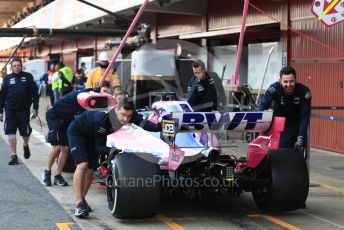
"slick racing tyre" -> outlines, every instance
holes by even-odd
[[[304,206],[308,195],[309,187],[309,177],[306,163],[304,158],[299,152],[288,149],[279,149],[277,150],[270,150],[267,156],[267,167],[261,175],[257,175],[258,178],[268,178],[269,182],[267,186],[257,188],[252,190],[253,197],[258,208],[264,211],[289,211],[298,209]]]
[[[160,201],[160,181],[157,179],[160,174],[160,169],[155,157],[148,153],[122,153],[116,155],[111,164],[110,162],[107,183],[107,195],[109,207],[113,216],[118,219],[131,219],[148,218],[152,217],[157,213]]]

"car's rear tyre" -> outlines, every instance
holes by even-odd
[[[160,172],[160,168],[155,157],[147,153],[123,153],[115,156],[113,163],[109,166],[110,168],[107,191],[108,204],[113,216],[118,219],[128,219],[149,218],[154,216],[158,211],[160,200],[160,183],[159,178]]]
[[[281,149],[277,150],[270,150],[267,156],[267,167],[259,177],[262,178],[270,178],[270,183],[262,188],[257,188],[252,190],[253,197],[258,208],[265,211],[289,211],[298,209],[304,206],[308,195],[309,187],[309,177],[306,162],[302,155],[298,152],[288,149]]]

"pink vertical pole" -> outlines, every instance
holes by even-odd
[[[141,6],[134,19],[127,31],[115,53],[110,63],[104,73],[99,83],[99,87],[101,87],[102,86],[105,79],[116,60],[118,56],[126,42],[129,36],[133,30],[137,23],[137,22],[142,14],[149,1],[150,0],[144,0],[144,2]]]
[[[245,28],[246,28],[246,22],[247,14],[248,10],[249,0],[244,0],[244,7],[243,12],[241,29],[240,34],[238,47],[237,52],[236,63],[234,77],[234,81],[235,83],[238,82],[239,78],[238,74],[239,70],[241,57],[243,45]]]

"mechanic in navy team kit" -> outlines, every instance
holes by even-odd
[[[266,110],[272,106],[275,115],[286,118],[285,128],[281,136],[279,147],[282,148],[293,148],[303,153],[308,128],[310,120],[311,102],[311,94],[309,88],[302,84],[296,82],[296,71],[291,67],[287,66],[280,70],[280,80],[270,85],[266,92],[258,109],[260,111]]]
[[[106,146],[107,135],[112,133],[120,129],[124,125],[131,123],[138,125],[144,129],[150,131],[161,131],[161,126],[144,119],[136,112],[133,103],[126,98],[125,98],[118,102],[117,106],[109,111],[108,113],[103,112],[87,111],[76,117],[69,127],[68,130],[68,135],[72,157],[77,166],[75,171],[73,180],[77,204],[74,210],[74,215],[79,217],[86,216],[91,210],[85,199],[85,197],[91,184],[93,178],[93,174],[97,167],[99,155],[108,155],[112,149]]]
[[[54,162],[58,156],[57,170],[54,179],[54,184],[61,186],[67,186],[68,184],[61,175],[61,173],[65,165],[69,152],[69,146],[67,134],[67,130],[70,124],[73,120],[76,115],[80,114],[85,111],[79,104],[77,100],[78,95],[83,92],[88,92],[93,89],[82,89],[84,90],[75,91],[68,94],[53,104],[53,106],[48,110],[46,114],[46,118],[49,130],[48,135],[48,141],[52,146],[49,152],[47,165],[45,170],[42,176],[43,180],[43,184],[47,186],[51,186],[51,169]],[[100,92],[105,93],[110,93],[110,82],[104,81],[103,85],[100,90]]]
[[[11,63],[12,73],[4,77],[0,92],[0,120],[2,123],[4,119],[3,112],[5,108],[5,120],[4,127],[5,133],[8,137],[11,153],[11,159],[8,164],[10,165],[14,165],[18,164],[18,160],[16,148],[17,143],[16,136],[17,128],[19,132],[23,139],[24,159],[30,159],[29,138],[32,131],[30,124],[30,108],[33,103],[33,111],[31,117],[32,119],[37,117],[39,104],[38,89],[33,77],[30,73],[22,71],[22,63],[20,59],[13,59]]]
[[[188,82],[187,95],[188,103],[190,104],[194,111],[204,112],[219,111],[223,111],[226,104],[226,98],[223,86],[221,80],[215,72],[211,72],[206,70],[204,62],[200,60],[195,60],[192,64],[192,68],[194,75]]]

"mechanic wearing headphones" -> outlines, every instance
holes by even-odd
[[[292,148],[303,153],[306,135],[310,120],[311,102],[311,94],[309,88],[302,84],[296,82],[296,70],[288,66],[280,70],[280,80],[270,85],[266,92],[258,109],[260,112],[267,109],[272,105],[275,116],[285,117],[286,119],[285,127],[280,140],[279,148]]]
[[[103,112],[87,111],[76,117],[69,127],[68,130],[68,135],[70,146],[72,156],[77,167],[76,168],[73,179],[77,204],[74,210],[74,215],[78,217],[83,217],[88,215],[91,210],[85,199],[87,193],[92,182],[93,174],[97,167],[99,155],[108,155],[112,149],[106,146],[107,135],[108,135],[120,129],[124,124],[133,123],[140,126],[147,131],[161,131],[161,126],[144,119],[135,112],[134,104],[125,98],[118,102],[117,106],[107,113]]]
[[[70,124],[73,120],[76,115],[80,114],[85,111],[79,104],[77,100],[78,95],[83,92],[88,92],[93,89],[85,89],[83,90],[75,91],[68,94],[53,104],[53,106],[47,111],[46,115],[46,119],[48,126],[49,130],[47,139],[52,146],[49,152],[47,165],[42,177],[43,180],[42,183],[47,186],[51,186],[51,169],[54,162],[57,157],[58,157],[57,171],[53,181],[55,185],[63,186],[67,186],[68,184],[61,175],[61,173],[65,165],[69,152],[67,130]],[[105,93],[109,93],[110,89],[110,82],[105,81],[99,92]]]
[[[30,107],[33,102],[33,112],[31,116],[32,119],[38,115],[39,100],[38,93],[38,89],[33,77],[30,73],[22,71],[22,63],[20,59],[12,59],[11,65],[13,73],[9,74],[4,77],[0,92],[0,120],[2,123],[4,119],[3,115],[3,111],[5,108],[5,120],[4,127],[5,133],[8,137],[11,153],[11,159],[8,165],[14,165],[18,164],[18,159],[16,149],[16,134],[17,128],[24,141],[23,147],[25,160],[30,158],[29,139],[32,130],[30,126]]]

